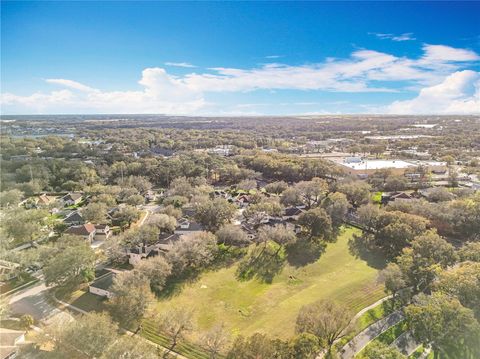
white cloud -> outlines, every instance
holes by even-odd
[[[142,77],[139,82],[145,88],[141,91],[103,91],[91,88],[78,82],[66,80],[45,81],[68,87],[76,91],[65,90],[52,92],[48,94],[36,93],[29,96],[19,96],[7,93],[2,95],[1,99],[2,107],[15,105],[33,110],[40,113],[44,111],[58,113],[69,113],[77,111],[108,113],[147,113],[186,114],[194,112],[206,105],[203,95],[189,89],[176,78],[167,74],[164,69],[156,68],[147,68],[142,73]]]
[[[269,55],[264,57],[267,59],[275,59],[283,57],[282,55]]]
[[[435,45],[425,44],[423,47],[425,54],[422,58],[423,61],[431,63],[434,62],[454,62],[473,61],[480,60],[480,56],[474,52],[470,50],[466,49],[460,49],[447,46],[443,45]]]
[[[413,37],[413,33],[404,33],[400,35],[396,35],[389,33],[370,33],[368,34],[374,35],[379,38],[383,40],[384,39],[388,39],[399,42],[404,41],[412,41],[417,39]]]
[[[87,92],[95,91],[96,90],[88,86],[82,84],[78,82],[66,79],[46,79],[45,81],[48,83],[60,85],[69,88],[76,90]]]
[[[39,93],[35,93],[31,95],[27,96],[20,96],[8,93],[2,94],[1,99],[2,105],[7,105],[19,104],[27,108],[34,108],[39,110],[37,111],[47,111],[51,108],[59,104],[73,104],[74,99],[74,95],[71,91],[67,90],[62,90],[58,91],[53,91],[48,94]]]
[[[191,68],[196,68],[196,66],[192,64],[185,62],[165,62],[164,65],[174,67]]]
[[[480,73],[470,70],[465,70],[456,72],[446,77],[442,83],[429,87],[423,88],[418,95],[418,96],[411,100],[399,101],[395,101],[384,110],[379,111],[395,114],[426,114],[430,113],[443,114],[480,114]]]
[[[192,114],[208,108],[205,95],[226,92],[245,92],[259,90],[285,90],[320,91],[354,93],[412,91],[412,88],[431,88],[443,83],[445,78],[451,74],[458,73],[470,62],[480,60],[479,56],[471,50],[454,48],[442,45],[433,45],[425,44],[423,48],[424,54],[417,59],[397,56],[381,52],[366,49],[354,51],[349,58],[329,58],[320,63],[296,66],[274,63],[246,69],[219,67],[200,73],[193,72],[179,76],[169,74],[165,69],[156,67],[144,69],[139,83],[144,89],[133,91],[126,90],[110,91],[103,91],[69,79],[46,79],[48,83],[62,86],[68,89],[47,93],[35,93],[29,96],[21,96],[9,93],[3,94],[1,99],[2,107],[15,112],[88,112]],[[457,107],[470,106],[468,101],[452,104],[452,108]]]

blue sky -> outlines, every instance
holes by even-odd
[[[152,113],[219,115],[359,113],[480,113],[480,33],[478,23],[480,2],[401,2],[243,2],[51,2],[1,1],[1,101],[3,114],[53,113]]]

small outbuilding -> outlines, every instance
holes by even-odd
[[[116,274],[110,271],[109,272],[98,278],[89,286],[89,292],[96,295],[108,298],[110,299],[113,295],[111,291],[111,288],[113,284],[113,280],[115,275]]]

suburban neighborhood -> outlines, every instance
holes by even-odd
[[[479,1],[107,1],[63,1],[1,0],[0,153],[0,359],[480,359],[480,72]]]
[[[107,312],[117,325],[147,340],[158,352],[194,358],[208,358],[213,349],[202,340],[206,335],[219,335],[214,356],[236,357],[258,339],[266,346],[268,341],[281,340],[295,348],[295,341],[307,340],[301,328],[319,315],[317,321],[336,320],[335,336],[322,340],[323,331],[305,330],[320,339],[309,342],[306,357],[338,356],[342,358],[374,358],[377,351],[390,349],[402,357],[428,357],[436,349],[417,335],[414,318],[421,300],[447,301],[443,293],[464,293],[460,283],[477,279],[479,180],[478,153],[469,151],[456,158],[445,148],[416,160],[395,150],[406,141],[418,141],[422,138],[367,140],[368,146],[344,140],[305,146],[293,153],[283,150],[245,149],[229,143],[229,153],[184,150],[176,155],[159,156],[154,152],[132,157],[127,141],[133,130],[115,130],[118,161],[105,165],[102,143],[112,143],[113,137],[88,137],[59,139],[57,150],[50,149],[46,138],[2,139],[14,145],[2,154],[3,167],[18,177],[26,170],[26,182],[10,182],[12,186],[1,193],[5,240],[2,262],[2,295],[15,325],[4,328],[26,336],[24,340],[6,348],[48,354],[36,343],[39,330],[48,330],[57,321],[82,315],[93,318]],[[169,329],[158,322],[182,324],[181,339],[169,336]],[[460,304],[475,313],[477,303],[460,294]],[[443,132],[458,125],[457,119],[441,118]],[[33,147],[35,158],[18,160],[15,156]],[[180,167],[176,175],[168,169],[174,161],[196,164]],[[478,119],[463,118],[462,128],[477,127]],[[58,173],[50,170],[50,156],[64,169]],[[64,151],[78,141],[74,160]],[[58,180],[71,166],[75,169],[70,179]],[[414,126],[420,119],[413,117],[409,119]],[[204,139],[211,135],[211,130],[204,130]],[[464,338],[458,348],[466,348]],[[45,169],[30,172],[30,167]],[[468,290],[477,291],[476,283]]]

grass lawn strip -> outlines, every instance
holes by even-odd
[[[155,325],[152,321],[146,320],[143,322],[141,336],[155,343],[167,348],[171,345],[171,340],[166,336],[161,333],[156,329]],[[210,357],[209,353],[196,345],[180,341],[174,349],[174,351],[187,357],[193,359],[209,359]]]
[[[385,317],[393,312],[392,305],[392,299],[388,299],[369,310],[357,318],[354,331],[347,336],[338,341],[335,345],[335,349],[339,350],[344,346],[358,334],[371,325],[377,321]]]
[[[376,342],[380,342],[387,345],[391,345],[395,340],[397,338],[407,330],[407,324],[405,320],[404,320],[392,326],[382,333],[375,338],[356,355],[355,358],[360,359],[369,359],[365,357],[364,358],[363,354],[367,348],[371,345]]]

